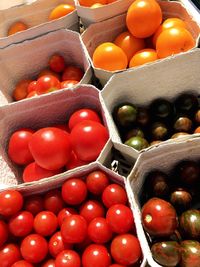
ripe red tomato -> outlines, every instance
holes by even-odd
[[[55,76],[51,75],[43,75],[45,76],[41,76],[37,81],[37,85],[36,90],[37,94],[41,95],[42,94],[48,93],[57,90],[59,90],[61,87],[60,81]]]
[[[0,220],[0,247],[7,241],[8,237],[8,228],[6,223],[2,220]]]
[[[86,120],[79,123],[72,129],[71,133],[70,138],[74,152],[75,152],[79,159],[90,162],[96,160],[104,146],[108,140],[109,137],[107,129],[101,124],[97,122],[93,121]]]
[[[122,234],[124,235],[119,235],[114,238],[111,244],[111,254],[114,260],[118,263],[124,265],[129,265],[134,264],[141,258],[142,254],[140,244],[138,240],[134,235],[128,234]]]
[[[93,200],[88,200],[87,202],[83,203],[81,207],[80,208],[80,215],[84,217],[87,221],[88,223],[94,219],[94,218],[99,217],[104,217],[105,213],[105,210],[103,206],[99,201]]]
[[[37,81],[33,81],[29,83],[27,90],[28,93],[30,93],[34,91],[36,91],[37,85]]]
[[[109,184],[109,179],[107,175],[104,172],[100,171],[92,171],[86,178],[86,184],[89,192],[90,191],[92,194],[97,195],[101,195],[104,190]]]
[[[61,226],[62,224],[65,219],[72,214],[77,214],[77,211],[76,210],[72,208],[67,207],[63,209],[58,213],[57,219],[58,217],[58,223],[61,228]]]
[[[17,164],[21,165],[25,165],[28,164],[33,161],[33,158],[28,146],[29,143],[34,132],[33,130],[29,129],[22,129],[13,133],[9,141],[8,148],[8,154],[11,160]]]
[[[53,212],[49,211],[42,211],[35,216],[34,221],[34,228],[35,232],[43,236],[49,236],[53,234],[56,230],[58,226],[58,221],[56,216]]]
[[[70,159],[67,163],[66,166],[67,170],[74,169],[74,168],[88,164],[87,162],[80,160],[77,156],[74,151],[72,151]]]
[[[61,83],[61,89],[66,89],[74,87],[75,85],[79,83],[79,81],[73,80],[67,80],[62,82]]]
[[[24,206],[25,210],[30,212],[34,215],[38,214],[38,213],[44,209],[43,197],[42,199],[42,197],[37,195],[32,195],[34,196],[27,197],[25,200]]]
[[[55,267],[81,267],[81,260],[79,254],[72,250],[65,250],[58,254],[58,256],[56,258],[55,263]]]
[[[10,218],[8,225],[9,225],[9,230],[14,236],[21,237],[28,235],[32,230],[33,228],[33,221],[34,219],[32,213],[31,213],[27,211],[21,211],[19,212]]]
[[[61,231],[57,232],[50,238],[49,243],[49,253],[50,253],[52,257],[56,258],[58,254],[64,250],[69,249],[70,249],[72,248],[72,244],[67,243],[63,242],[63,239],[61,235]]]
[[[20,192],[19,192],[15,190],[6,190],[2,192],[0,192],[0,215],[7,216],[11,216],[15,214],[19,211],[20,211],[23,205],[23,197]]]
[[[33,265],[26,261],[22,260],[16,262],[10,267],[33,267]]]
[[[127,201],[128,201],[126,192],[123,187],[117,184],[111,184],[107,186],[103,192],[102,197],[103,204],[108,208],[112,206],[113,205],[117,204],[121,204],[126,205]]]
[[[73,80],[80,81],[82,78],[84,74],[82,70],[78,67],[72,66],[67,66],[64,71],[62,77],[62,81]]]
[[[82,263],[83,267],[109,267],[109,266],[111,263],[111,258],[106,247],[102,245],[96,244],[90,244],[85,250],[82,256]]]
[[[46,193],[44,199],[44,206],[45,210],[47,210],[53,212],[54,214],[58,214],[58,212],[62,210],[64,207],[64,202],[62,198],[61,193],[59,190],[55,189],[56,190],[52,190]]]
[[[36,163],[43,168],[50,170],[57,170],[61,168],[66,164],[70,157],[71,153],[71,147],[70,143],[69,136],[66,132],[57,128],[51,127],[46,127],[48,128],[43,128],[35,132],[32,137],[29,143],[29,147],[34,159],[35,159]]]
[[[97,217],[90,222],[88,226],[88,235],[91,240],[95,243],[102,244],[108,242],[112,237],[112,232],[105,218],[101,217]]]
[[[72,130],[74,126],[81,122],[85,120],[89,120],[94,121],[101,123],[101,120],[99,116],[94,110],[90,109],[82,108],[84,109],[80,109],[76,111],[70,116],[69,121],[69,126],[70,130]]]
[[[35,263],[39,263],[43,260],[44,260],[48,252],[48,244],[45,238],[40,235],[36,234],[31,234],[24,238],[21,244],[20,250],[21,250],[22,257],[27,261],[34,264]]]
[[[21,256],[20,251],[18,246],[14,244],[5,244],[4,246],[0,248],[0,266],[3,267],[9,267],[16,262],[20,260]]]
[[[32,91],[29,93],[28,94],[26,97],[26,98],[30,98],[35,96],[39,96],[38,95],[36,91]]]
[[[87,195],[87,189],[86,185],[84,181],[78,178],[74,178],[67,180],[62,186],[62,197],[65,202],[70,205],[78,205],[80,204],[86,199]]]
[[[52,55],[49,61],[49,65],[51,70],[57,73],[62,72],[64,71],[65,67],[65,61],[63,57],[64,56],[62,56],[58,54],[54,54],[53,57]]]
[[[55,260],[54,259],[50,259],[46,261],[42,266],[43,267],[55,267]]]
[[[120,204],[118,204],[111,206],[108,210],[106,215],[106,219],[112,231],[116,233],[121,234],[129,232],[133,227],[134,225],[134,221],[132,212],[130,208],[124,205]]]

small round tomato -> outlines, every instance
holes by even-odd
[[[106,247],[102,245],[96,244],[92,244],[88,246],[83,253],[82,258],[82,263],[83,267],[109,267],[111,263],[111,258]]]
[[[25,200],[24,206],[25,210],[30,212],[34,215],[35,215],[42,211],[44,208],[43,198],[42,197],[37,195],[32,195],[34,196],[27,197]]]
[[[35,132],[32,137],[29,143],[29,148],[37,164],[43,168],[50,170],[57,170],[63,167],[67,162],[70,158],[71,152],[71,146],[69,136],[69,134],[64,131],[57,128],[51,127],[46,127],[48,128],[43,128]]]
[[[59,90],[61,87],[60,81],[54,76],[52,75],[44,75],[46,76],[41,76],[37,81],[37,86],[36,91],[39,95],[42,94],[51,92],[57,90]]]
[[[52,257],[56,258],[57,255],[61,252],[66,249],[70,249],[72,248],[72,244],[67,243],[63,242],[63,239],[61,235],[61,231],[57,232],[50,238],[49,243],[49,253],[50,253]]]
[[[87,189],[86,185],[84,181],[78,178],[70,178],[72,179],[68,179],[62,186],[62,197],[65,202],[70,205],[77,205],[81,204],[86,198],[87,196]]]
[[[61,226],[65,219],[71,215],[72,214],[77,214],[77,211],[76,210],[72,208],[67,207],[63,209],[58,213],[57,219],[58,217],[58,223],[60,227],[61,227]]]
[[[83,161],[78,158],[74,151],[72,151],[70,158],[71,159],[67,162],[66,166],[67,170],[70,170],[75,168],[81,166],[88,164],[88,162]]]
[[[2,220],[0,220],[0,247],[7,241],[8,237],[8,227],[6,223]]]
[[[95,243],[101,244],[106,243],[112,238],[112,232],[105,218],[101,217],[97,217],[90,222],[88,226],[88,235],[91,240]]]
[[[84,217],[87,221],[88,223],[94,219],[94,218],[99,217],[104,217],[105,213],[105,210],[103,206],[99,201],[93,200],[88,200],[87,202],[83,203],[81,207],[80,208],[80,215]]]
[[[127,201],[128,201],[126,192],[123,187],[117,184],[109,184],[104,190],[102,196],[102,200],[104,205],[108,208],[112,206],[113,205],[117,204],[121,204],[126,205]]]
[[[43,263],[42,267],[55,267],[55,260],[54,259],[50,259],[48,260],[44,263]]]
[[[21,244],[20,250],[21,250],[22,257],[27,261],[31,263],[39,263],[43,260],[44,260],[48,252],[48,244],[45,238],[40,235],[36,234],[31,234],[24,238]]]
[[[17,164],[21,165],[25,165],[31,163],[33,160],[33,158],[28,146],[34,131],[30,129],[23,129],[15,131],[12,135],[11,135],[8,146],[8,154],[11,160]]]
[[[149,49],[144,49],[137,52],[131,59],[129,63],[129,68],[136,67],[147,63],[152,62],[158,59],[158,56],[156,50],[148,48]]]
[[[120,204],[118,204],[111,206],[108,210],[106,215],[106,219],[112,231],[116,233],[121,234],[129,232],[134,226],[134,221],[132,212],[130,208],[124,205]]]
[[[76,252],[72,250],[65,250],[58,254],[58,256],[56,258],[55,263],[55,267],[81,267],[81,261],[80,257],[77,252]]]
[[[33,228],[33,221],[34,219],[32,213],[31,213],[27,211],[20,211],[15,215],[10,218],[8,225],[9,225],[9,229],[10,233],[14,235],[14,236],[21,237],[28,235],[32,230]]]
[[[39,96],[38,95],[36,91],[32,91],[29,93],[28,94],[26,97],[26,98],[30,98],[35,96]]]
[[[61,234],[63,238],[64,242],[70,243],[71,244],[75,243],[79,243],[83,242],[86,237],[87,233],[87,223],[84,217],[83,217],[79,215],[71,215],[66,218],[62,224],[61,229]]]
[[[21,256],[20,251],[18,246],[14,244],[7,244],[0,248],[0,266],[3,267],[9,267],[16,262],[20,260]]]
[[[34,91],[36,91],[37,85],[37,81],[33,81],[29,83],[27,90],[28,93],[30,93]]]
[[[194,133],[200,133],[200,126],[199,126],[195,129]]]
[[[104,172],[100,171],[92,171],[86,178],[86,184],[89,192],[90,192],[95,195],[101,195],[104,190],[109,184],[109,179],[107,175]]]
[[[58,212],[62,210],[64,207],[64,202],[62,198],[61,193],[59,190],[55,189],[56,190],[52,190],[46,193],[44,199],[44,206],[45,210],[47,210],[53,212],[54,214],[58,214]]]
[[[25,30],[28,29],[28,26],[24,23],[20,21],[18,21],[14,23],[9,27],[7,35],[9,36],[14,34]]]
[[[109,137],[107,129],[101,124],[97,122],[88,120],[86,120],[79,123],[73,128],[71,132],[70,139],[72,144],[72,148],[78,157],[80,159],[84,161],[90,162],[96,160],[105,145],[108,140]]]
[[[82,78],[84,74],[82,70],[81,69],[81,68],[73,66],[67,66],[64,71],[62,77],[62,81],[73,80],[80,81]]]
[[[58,221],[56,216],[53,212],[47,211],[42,211],[35,216],[34,221],[34,228],[35,232],[43,236],[49,236],[53,234],[56,230],[58,226]]]
[[[51,70],[57,73],[57,72],[60,73],[58,72],[63,72],[65,67],[65,61],[63,57],[64,56],[62,56],[58,54],[54,54],[53,57],[52,55],[49,61],[49,65]]]
[[[32,267],[34,266],[30,263],[24,260],[21,260],[16,262],[10,267]]]
[[[51,12],[49,16],[49,20],[52,20],[60,18],[67,15],[76,9],[75,8],[75,7],[71,5],[67,4],[62,4],[57,6],[51,11]]]
[[[85,120],[89,120],[94,121],[101,123],[101,121],[100,117],[97,113],[97,112],[91,109],[89,109],[83,108],[78,110],[73,113],[72,114],[69,119],[69,126],[70,130],[72,130],[74,126],[81,122]]]
[[[6,216],[10,216],[14,215],[19,211],[20,211],[23,205],[23,197],[20,192],[19,192],[15,190],[6,190],[2,192],[0,192],[0,215]]]
[[[39,73],[38,78],[43,77],[41,76],[51,75],[55,77],[56,77],[60,82],[61,78],[60,74],[53,71],[49,69],[44,69]]]
[[[66,89],[74,87],[75,85],[79,83],[79,81],[73,80],[68,80],[61,82],[61,89],[67,88]]]
[[[33,81],[31,80],[23,80],[19,81],[15,87],[14,91],[13,92],[13,97],[15,101],[18,101],[23,99],[26,98],[26,97],[28,93],[28,88],[29,84]]]

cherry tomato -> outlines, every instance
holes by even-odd
[[[118,204],[111,206],[108,210],[106,215],[106,219],[112,231],[116,233],[121,234],[129,232],[134,226],[134,221],[132,212],[130,208],[124,205],[120,204]]]
[[[9,230],[14,236],[21,237],[28,235],[32,230],[33,228],[33,218],[34,220],[32,213],[31,213],[27,211],[21,211],[19,212],[10,218],[9,223]]]
[[[69,249],[73,248],[72,247],[72,244],[67,243],[63,242],[63,239],[61,235],[61,231],[57,232],[50,238],[49,243],[49,251],[52,257],[56,258],[57,255],[64,250]]]
[[[73,80],[67,80],[62,82],[61,83],[61,89],[65,89],[64,88],[66,89],[74,87],[75,85],[79,83],[79,81]]]
[[[33,81],[29,83],[27,90],[28,93],[30,93],[34,91],[36,91],[37,85],[37,81]]]
[[[61,78],[60,74],[53,71],[49,69],[44,69],[39,73],[38,78],[43,77],[41,76],[51,75],[55,77],[56,77],[60,82]]]
[[[90,244],[85,250],[82,256],[82,263],[83,267],[109,267],[109,266],[111,263],[111,258],[106,247],[102,245],[96,244]]]
[[[65,202],[70,205],[78,205],[80,204],[86,199],[87,195],[87,189],[86,185],[84,181],[78,178],[74,178],[67,180],[62,186],[62,197]]]
[[[33,267],[33,265],[26,261],[22,260],[16,262],[10,267]]]
[[[80,208],[80,215],[84,217],[87,221],[88,223],[94,219],[94,218],[99,217],[104,217],[105,213],[105,210],[103,206],[99,201],[93,200],[88,200],[87,202],[83,203],[81,207]]]
[[[134,235],[128,234],[122,234],[124,235],[119,235],[114,238],[111,244],[111,254],[114,260],[118,263],[124,265],[129,265],[134,264],[141,258],[142,254],[140,244],[138,240]]]
[[[46,193],[44,199],[44,205],[45,209],[50,211],[56,214],[64,208],[64,202],[62,198],[61,193],[59,190],[55,189],[56,190],[52,190]]]
[[[54,54],[53,57],[52,55],[49,61],[49,65],[51,70],[57,73],[57,72],[60,73],[58,72],[63,72],[65,67],[65,61],[63,57],[64,56],[62,56],[58,54]]]
[[[55,263],[55,267],[81,267],[81,260],[79,254],[72,250],[65,250],[58,254],[58,256],[56,258]]]
[[[45,259],[46,256],[48,252],[48,244],[45,238],[40,235],[36,234],[31,234],[24,238],[21,244],[20,250],[21,250],[22,257],[27,261],[31,263],[38,263]]]
[[[78,158],[74,151],[72,151],[70,158],[71,159],[67,162],[66,166],[67,170],[74,169],[74,168],[88,164],[88,162],[83,161]]]
[[[104,172],[100,171],[92,171],[86,178],[86,184],[89,192],[90,191],[92,194],[97,195],[101,195],[104,190],[109,184],[109,179],[107,175]]]
[[[2,220],[0,220],[0,247],[7,241],[8,237],[8,227],[6,223]]]
[[[126,205],[127,201],[128,201],[126,192],[123,187],[117,184],[111,184],[107,186],[103,192],[102,197],[103,204],[108,208],[112,206],[113,205],[117,204],[121,204]]]
[[[3,267],[9,267],[16,262],[20,260],[21,256],[20,251],[18,246],[14,244],[7,244],[0,248],[0,266]]]
[[[13,97],[15,101],[18,101],[23,99],[26,98],[26,97],[28,93],[28,86],[32,80],[22,80],[18,82],[13,92]]]
[[[55,260],[54,259],[50,259],[46,261],[42,266],[43,267],[55,267]]]
[[[83,216],[77,215],[72,215],[68,217],[67,217],[62,224],[61,229],[61,234],[63,238],[64,242],[71,243],[78,243],[83,242],[86,237],[87,233],[87,223]]]
[[[51,92],[57,90],[59,90],[61,87],[60,81],[54,76],[52,75],[43,75],[45,76],[41,76],[37,81],[37,86],[36,91],[39,95],[42,94]]]
[[[0,192],[0,215],[7,216],[11,216],[15,214],[19,211],[20,211],[23,205],[23,197],[20,192],[19,192],[15,190],[6,190],[2,192]]]
[[[27,94],[26,98],[30,98],[36,96],[38,96],[38,93],[35,91],[31,91],[31,92]]]
[[[43,168],[50,170],[57,170],[61,168],[66,164],[70,157],[71,153],[71,147],[69,138],[69,134],[68,134],[62,130],[52,127],[46,127],[48,128],[43,128],[35,132],[32,137],[29,143],[29,148],[37,164]]]
[[[63,209],[58,213],[58,223],[61,228],[61,226],[64,220],[72,214],[77,214],[77,211],[76,210],[72,208],[67,207]]]
[[[27,197],[25,200],[24,206],[25,210],[29,211],[30,212],[34,215],[38,214],[38,213],[44,209],[44,207],[43,198],[41,196],[33,195],[34,196]]]
[[[60,18],[67,15],[75,10],[75,7],[69,4],[59,4],[61,5],[57,5],[51,12],[49,16],[49,20],[59,19]]]
[[[17,33],[25,30],[28,29],[28,26],[24,23],[21,21],[17,21],[15,22],[9,27],[7,35],[9,36],[10,35],[15,34]]]
[[[72,66],[67,66],[64,71],[62,77],[62,81],[73,80],[80,81],[82,78],[84,74],[82,70],[78,67]]]
[[[38,213],[34,219],[34,228],[35,232],[43,236],[49,236],[53,234],[56,230],[58,226],[58,223],[56,215],[53,212],[49,211],[43,211],[39,213]]]
[[[72,144],[72,148],[80,160],[87,161],[91,161],[89,162],[96,160],[102,150],[104,146],[108,140],[109,137],[107,129],[101,124],[97,122],[93,121],[86,120],[79,123],[74,127],[73,128],[71,132],[70,139]]]
[[[33,130],[29,129],[22,129],[13,133],[9,141],[8,148],[8,154],[11,160],[17,164],[21,165],[25,165],[30,163],[30,162],[34,161],[31,153],[29,149],[28,145],[34,132]]]
[[[108,242],[112,237],[112,232],[105,218],[99,217],[97,217],[90,222],[88,226],[88,235],[91,240],[95,243],[102,244]]]

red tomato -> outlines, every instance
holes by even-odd
[[[16,262],[10,267],[33,267],[33,265],[26,261],[22,260]]]
[[[26,98],[30,98],[36,96],[38,96],[38,93],[36,91],[32,91],[29,93],[28,94],[26,97]]]
[[[78,67],[72,66],[67,66],[64,71],[62,77],[62,81],[73,80],[80,81],[82,78],[84,74],[82,70]]]
[[[61,228],[61,226],[64,220],[72,214],[77,214],[77,211],[76,210],[72,208],[67,207],[63,209],[58,213],[58,223]]]
[[[53,57],[52,55],[49,61],[49,65],[51,70],[57,73],[62,72],[64,71],[65,67],[65,61],[63,57],[64,56],[62,56],[58,54],[54,54]]]
[[[34,221],[34,228],[35,232],[43,236],[49,236],[53,234],[56,230],[58,226],[58,223],[56,215],[52,212],[48,211],[42,211],[35,216]]]
[[[117,184],[111,184],[107,186],[103,192],[102,197],[103,204],[108,208],[112,206],[113,205],[117,204],[121,204],[126,205],[127,201],[128,201],[126,192],[123,187]]]
[[[32,230],[33,228],[33,218],[34,220],[32,213],[31,213],[27,211],[20,211],[15,215],[11,217],[8,224],[9,226],[9,230],[14,236],[21,237],[28,235]]]
[[[57,232],[50,238],[49,243],[49,251],[52,257],[56,258],[59,253],[66,249],[70,249],[72,248],[72,244],[67,243],[63,242],[63,239],[61,235],[61,231]]]
[[[29,129],[22,129],[13,133],[9,141],[8,148],[8,154],[11,160],[17,164],[21,165],[25,165],[28,164],[33,161],[33,158],[28,146],[29,143],[34,132],[33,130]]]
[[[44,207],[43,198],[41,196],[33,195],[34,196],[27,197],[25,200],[24,206],[25,210],[29,211],[30,212],[34,215],[38,214],[38,213],[44,209]]]
[[[126,267],[126,266],[119,264],[113,264],[108,267]]]
[[[74,178],[67,180],[62,186],[62,197],[65,202],[70,205],[78,205],[80,204],[86,199],[87,195],[87,189],[86,185],[84,181],[78,178]]]
[[[35,132],[32,137],[29,143],[29,148],[37,164],[43,168],[50,170],[57,170],[63,167],[67,163],[70,158],[71,152],[71,146],[68,134],[62,130],[52,127],[46,127],[48,128],[43,128]]]
[[[79,123],[73,128],[71,132],[70,139],[72,144],[72,148],[80,160],[86,161],[90,162],[96,160],[100,153],[103,148],[108,140],[109,137],[107,129],[101,124],[97,122],[93,121],[86,120]]]
[[[111,263],[111,258],[106,247],[102,245],[96,244],[90,244],[85,250],[82,256],[82,263],[83,267],[109,267],[109,266]]]
[[[20,251],[18,246],[14,244],[7,244],[0,248],[0,266],[3,267],[9,267],[16,262],[20,260],[21,256]]]
[[[23,197],[20,192],[13,190],[6,190],[2,192],[0,192],[0,215],[7,216],[11,216],[15,214],[19,211],[20,211],[23,205]]]
[[[37,85],[36,92],[40,95],[46,93],[53,92],[51,91],[59,90],[61,87],[60,81],[55,76],[51,75],[43,75],[45,76],[41,76],[37,81]]]
[[[58,254],[58,256],[56,258],[55,263],[55,267],[81,267],[81,261],[80,257],[75,251],[71,250],[65,250]]]
[[[105,218],[101,217],[97,217],[90,222],[88,226],[88,235],[91,240],[95,243],[101,244],[106,243],[112,238],[112,232]]]
[[[64,207],[64,202],[62,198],[61,193],[59,190],[55,189],[56,190],[52,190],[46,193],[44,199],[44,206],[45,210],[48,210],[54,213],[54,214],[58,214],[58,212],[62,210]]]
[[[132,212],[130,208],[124,205],[120,204],[118,204],[111,206],[108,210],[106,215],[106,219],[112,231],[116,233],[121,234],[129,232],[133,227],[134,225],[134,221]]]
[[[36,91],[37,85],[37,81],[33,81],[31,82],[30,82],[27,89],[28,93],[30,93],[34,91]]]
[[[79,81],[73,80],[67,80],[62,82],[61,83],[61,89],[66,89],[74,87],[75,85],[79,83]]]
[[[104,190],[109,184],[109,179],[107,175],[104,172],[100,171],[93,171],[88,175],[86,179],[86,184],[89,192],[90,191],[92,194],[97,195],[101,195]]]
[[[142,254],[139,241],[138,240],[134,235],[128,234],[122,234],[124,235],[119,235],[114,238],[111,244],[111,254],[114,260],[118,263],[124,265],[129,265],[134,264],[141,258]]]
[[[0,220],[0,247],[7,241],[8,237],[8,229],[7,225],[4,221]]]
[[[74,169],[74,168],[88,164],[87,162],[80,160],[77,156],[74,151],[72,151],[70,159],[67,163],[66,166],[67,170]]]
[[[94,121],[101,123],[101,120],[99,116],[94,110],[90,109],[82,108],[84,109],[81,109],[76,111],[70,116],[69,121],[69,126],[70,130],[72,130],[74,126],[81,122],[85,120],[89,120]]]
[[[51,259],[47,260],[42,266],[43,267],[55,267],[55,260]]]
[[[66,242],[72,244],[79,243],[83,242],[86,237],[87,233],[87,223],[83,216],[77,215],[72,215],[68,217],[67,217],[62,224],[61,229],[61,234],[63,238],[64,242]]]
[[[80,207],[80,215],[84,217],[87,221],[88,223],[94,219],[94,218],[99,217],[104,217],[105,213],[105,210],[102,204],[99,202],[95,200],[90,200],[86,202]]]

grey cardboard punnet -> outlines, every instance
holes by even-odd
[[[40,71],[48,66],[48,62],[51,56],[56,53],[62,54],[64,58],[67,65],[73,65],[81,67],[84,71],[84,75],[81,81],[81,83],[87,84],[91,81],[92,73],[88,59],[85,53],[85,49],[80,37],[78,33],[67,30],[61,29],[36,38],[32,40],[25,41],[19,44],[9,46],[1,50],[0,61],[1,64],[0,69],[0,105],[4,105],[13,101],[12,97],[12,93],[16,85],[20,80],[27,79],[32,79],[36,78]]]
[[[82,35],[82,39],[85,45],[88,52],[89,57],[91,64],[94,69],[95,76],[99,79],[103,86],[108,81],[111,76],[120,71],[110,72],[112,71],[107,71],[94,67],[92,59],[93,54],[97,46],[104,42],[113,42],[116,37],[122,32],[126,30],[126,25],[125,20],[127,15],[125,14],[120,15],[102,22],[97,23],[90,25]],[[196,41],[197,45],[200,32],[200,23],[199,14],[198,17],[195,11],[191,10],[187,10],[182,3],[178,2],[159,1],[159,3],[163,12],[163,18],[165,19],[171,17],[175,17],[180,18],[184,20],[186,24],[188,29],[191,33]],[[167,60],[167,58],[165,58],[149,64],[156,64],[159,62]],[[137,69],[137,67],[131,69]]]
[[[13,7],[13,6],[17,6],[25,3],[27,1],[23,0],[8,0],[10,1],[6,0],[1,0],[0,3],[0,10],[2,10]]]
[[[33,2],[10,8],[4,10],[0,10],[0,48],[5,47],[13,43],[18,43],[25,40],[35,38],[33,37],[39,36],[48,32],[60,29],[65,28],[72,30],[79,31],[78,15],[76,10],[65,16],[58,19],[52,21],[48,21],[48,17],[50,13],[57,5],[62,4],[70,4],[75,6],[74,0],[38,0]],[[11,25],[17,21],[21,21],[28,25],[28,29],[27,30],[8,36],[7,35],[8,30]]]

